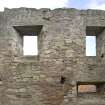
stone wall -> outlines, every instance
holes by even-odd
[[[39,10],[32,8],[28,8],[8,9],[6,8],[4,12],[0,12],[0,71],[0,105],[94,105],[105,105],[105,98],[104,89],[101,93],[95,92],[97,93],[88,93],[90,94],[84,93],[79,96],[77,86],[78,82],[82,83],[93,84],[100,88],[97,90],[104,88],[105,81],[104,60],[104,37],[105,31],[104,33],[105,21],[105,11],[95,10],[87,10],[65,9],[57,9],[53,10],[47,9],[39,9]],[[43,26],[42,27],[38,35],[38,42],[39,54],[36,56],[23,56],[23,35],[13,27],[22,27],[20,26],[27,27]],[[98,32],[97,41],[97,57],[87,57],[85,54],[85,42],[87,26],[88,27],[97,33]],[[35,29],[35,32],[39,31]],[[98,26],[98,31],[96,29]],[[92,28],[95,27],[95,30]]]

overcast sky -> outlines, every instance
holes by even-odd
[[[0,0],[0,11],[3,11],[5,7],[6,8],[17,8],[22,7],[37,8],[52,8],[50,9],[59,8],[70,8],[85,9],[98,9],[105,10],[105,0]],[[88,52],[87,56],[88,55],[91,53],[92,55],[96,55],[95,49],[96,45],[95,42],[95,38],[93,38],[87,37],[87,43],[86,43],[88,47],[87,50],[88,50],[87,54]],[[32,43],[33,45],[34,40],[36,43],[36,39],[30,38],[25,38],[30,41],[27,41],[29,42],[25,41],[26,46],[24,48],[26,49],[25,54],[26,55],[30,54],[28,53],[33,54],[33,50],[31,53],[31,49],[29,53],[29,49],[28,52],[26,47],[30,48],[29,43]],[[90,48],[89,46],[93,47],[94,50],[88,49]],[[35,50],[36,45],[32,47],[34,48]],[[36,53],[37,55],[37,50]],[[31,41],[33,40],[33,42]]]
[[[38,8],[50,8],[52,9],[57,8],[68,7],[82,9],[92,8],[93,9],[105,9],[105,0],[0,0],[0,10],[2,10],[5,8],[3,7],[14,8],[23,7]]]

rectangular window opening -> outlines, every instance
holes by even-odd
[[[96,56],[96,36],[86,36],[86,56]]]
[[[18,37],[19,43],[20,43],[20,39],[22,43],[21,43],[22,44],[17,46],[17,51],[19,48],[20,52],[20,55],[24,55],[33,56],[38,55],[39,50],[38,52],[38,46],[41,42],[39,44],[38,40],[40,40],[41,31],[43,27],[43,25],[29,25],[25,26],[14,26],[12,27],[16,30],[17,34],[17,37],[19,34],[19,39]]]
[[[105,82],[101,82],[91,83],[86,82],[88,83],[85,82],[81,83],[83,82],[79,82],[78,84],[77,82],[77,92],[78,96],[80,94],[95,94],[93,93],[98,94],[105,94]]]
[[[38,40],[37,36],[32,36],[24,35],[23,38],[23,55],[38,55]]]
[[[96,93],[96,85],[92,85],[88,84],[90,85],[78,85],[78,93]]]

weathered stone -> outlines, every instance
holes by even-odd
[[[105,105],[105,45],[105,11],[99,10],[88,10],[66,9],[64,8],[52,10],[48,9],[21,8],[11,9],[5,8],[4,12],[0,12],[0,105]],[[39,54],[36,56],[23,56],[23,38],[24,34],[31,34],[35,32],[38,36],[38,49]],[[86,47],[85,42],[86,34],[93,34],[97,36],[97,57],[86,57],[85,52]],[[78,95],[78,91],[77,87],[78,83],[93,84],[97,86],[97,94],[90,93],[90,94],[83,93],[82,95]]]

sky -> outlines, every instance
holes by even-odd
[[[5,7],[6,8],[17,8],[22,7],[35,8],[39,9],[40,8],[48,8],[52,9],[59,8],[70,8],[85,9],[98,9],[105,10],[105,0],[0,0],[0,11],[3,11]],[[32,46],[34,45],[34,47],[32,48],[37,49],[37,44],[36,46],[37,39],[34,38],[34,41],[32,36],[32,38],[27,38],[27,37],[23,39],[28,41],[25,41],[25,46],[28,46],[23,48],[27,50],[24,51],[24,55],[32,55],[36,54],[35,55],[39,52],[36,50],[29,50],[33,52],[28,52],[27,49],[28,49]],[[90,53],[90,56],[95,56],[96,54],[95,46],[96,48],[95,38],[93,38],[87,37],[86,39],[87,41],[86,40],[87,49],[86,47],[87,51],[86,54],[88,57]],[[93,48],[91,48],[92,50],[88,49],[91,47],[88,46],[93,46]],[[34,42],[35,44],[35,45],[33,44]],[[33,43],[32,41],[33,39]],[[34,51],[35,53],[33,53]]]
[[[24,41],[23,46],[23,54],[26,55],[38,55],[38,43],[37,36],[24,36],[23,39],[23,43]]]
[[[64,7],[67,8],[65,7],[69,8],[67,7],[71,8],[84,9],[100,9],[104,10],[105,8],[105,0],[0,0],[0,11],[3,11],[5,7],[10,8],[26,7],[33,8],[49,8],[53,9],[56,8],[60,8]]]
[[[67,4],[68,7],[71,7],[79,9],[98,9],[105,10],[105,0],[69,0]]]
[[[96,56],[96,36],[86,36],[86,56]]]

